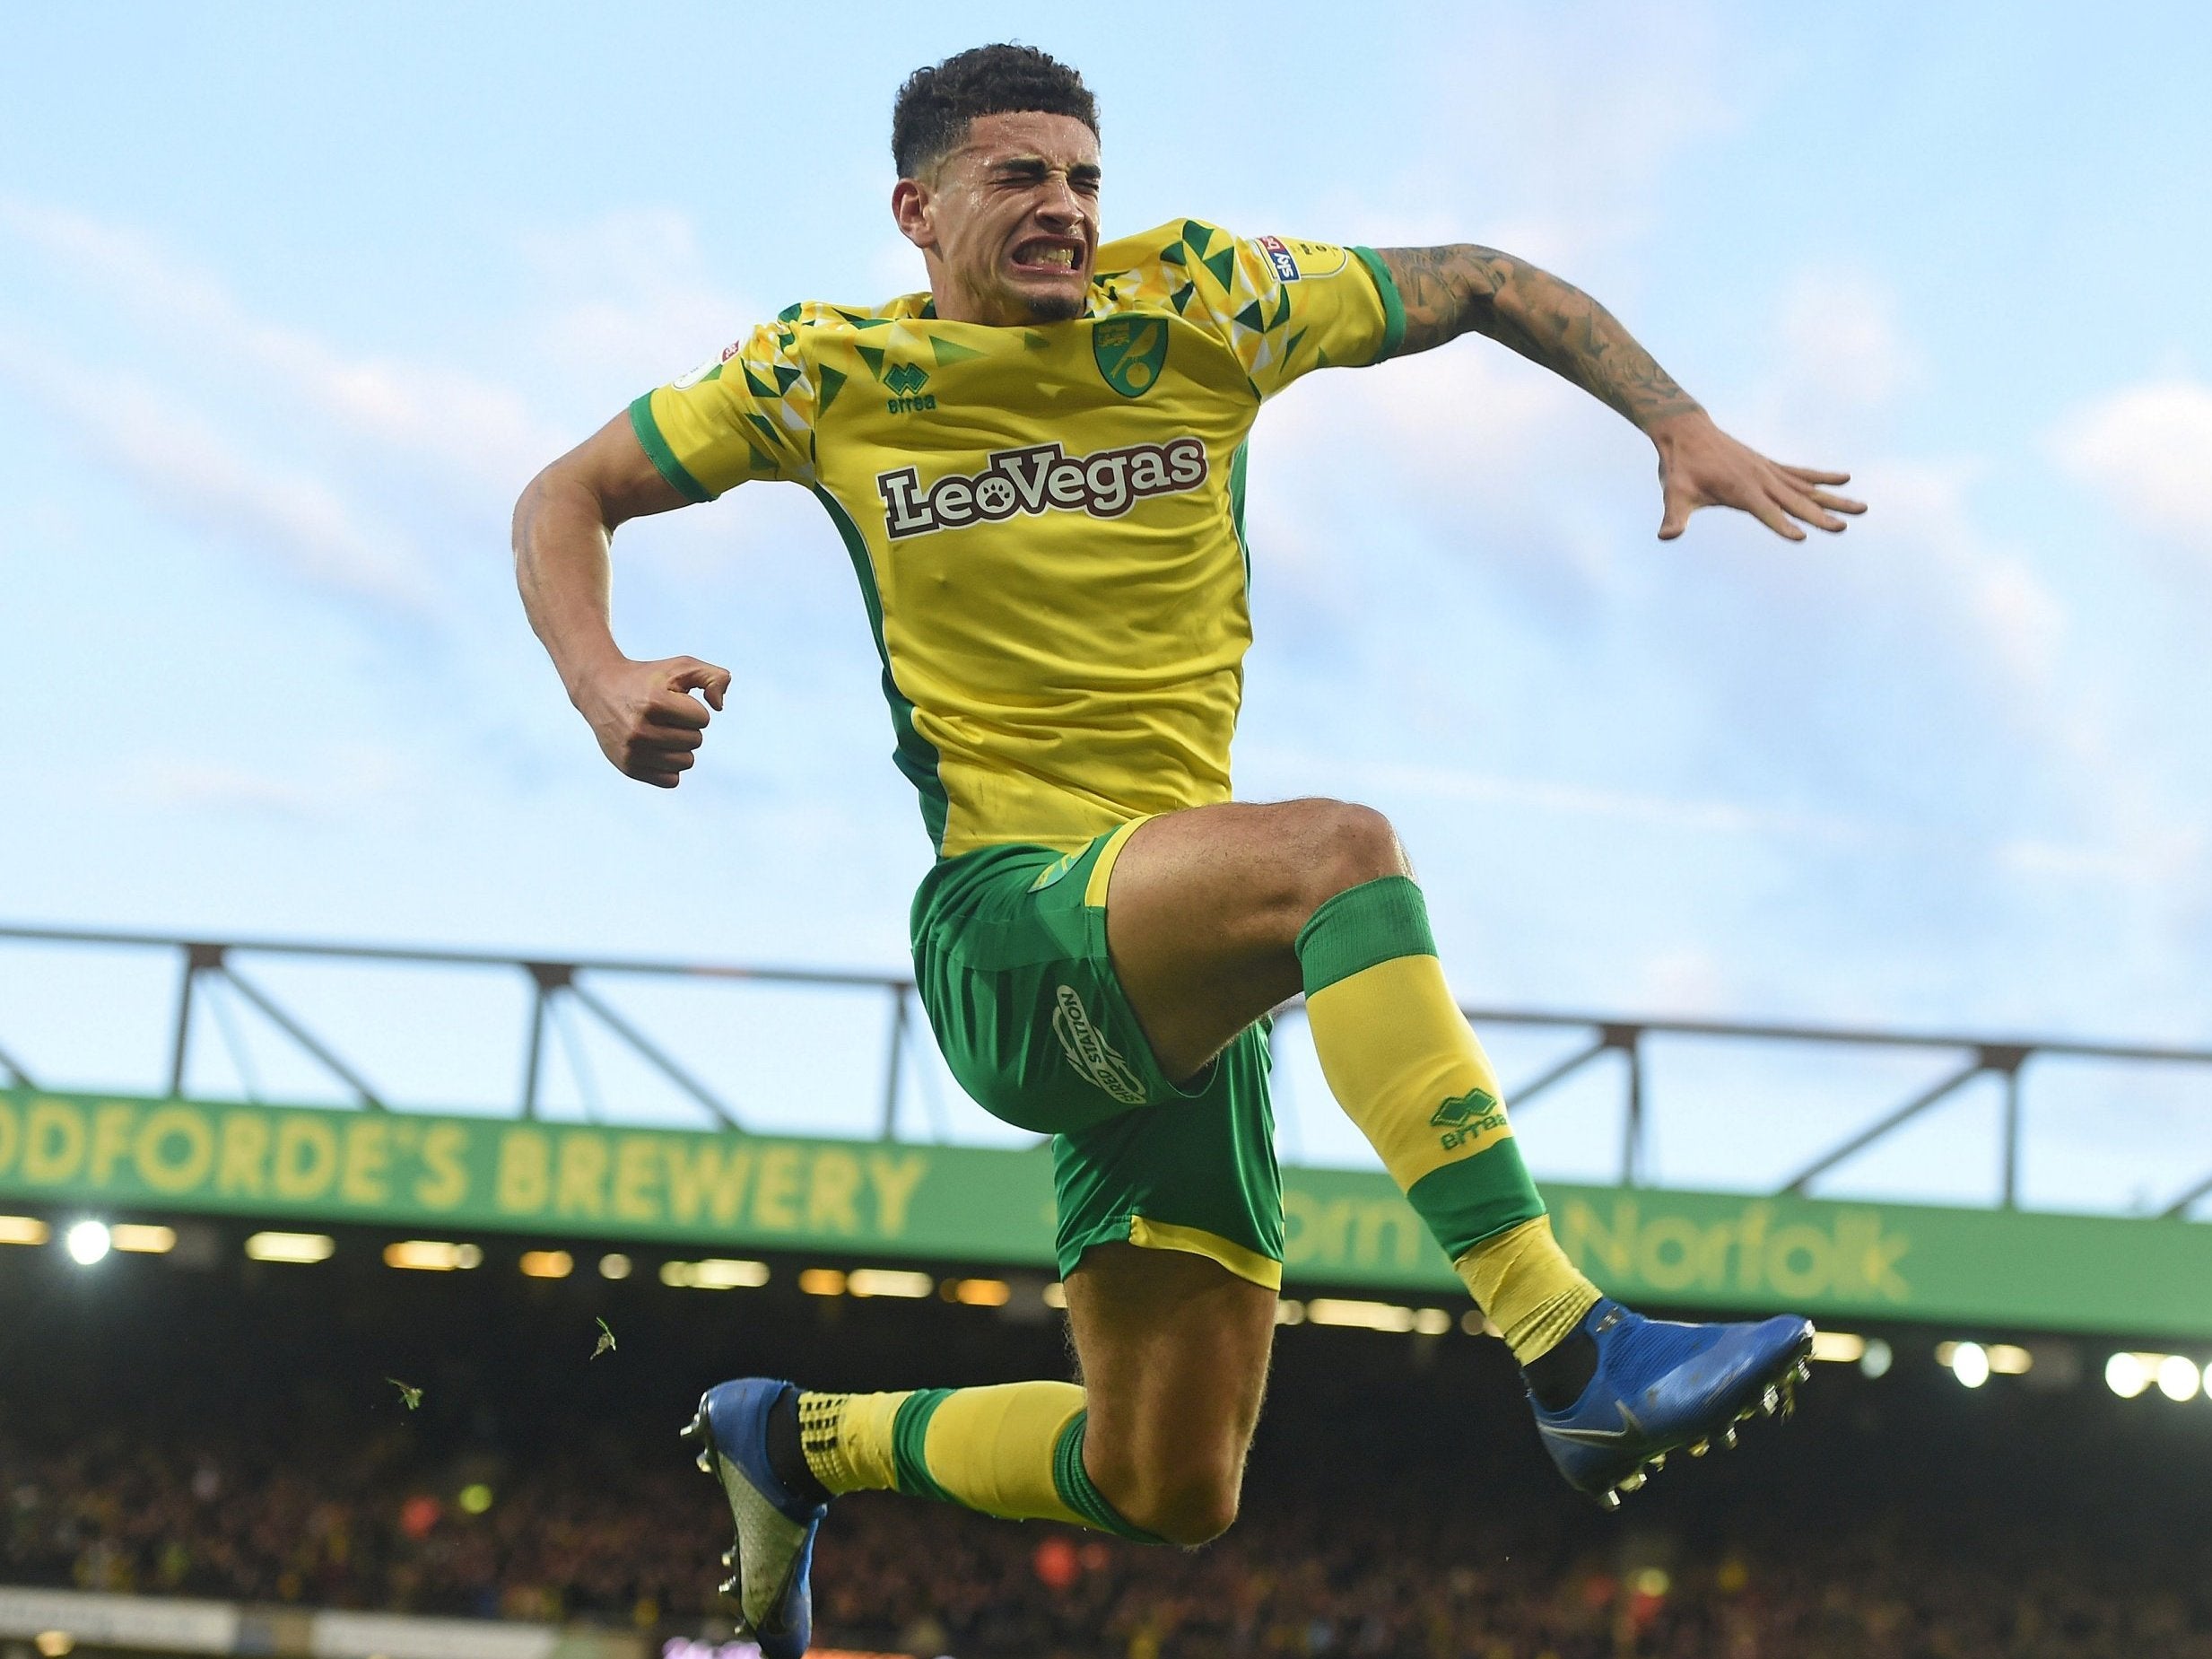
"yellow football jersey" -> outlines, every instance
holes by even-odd
[[[1228,799],[1230,751],[1250,637],[1243,528],[1244,443],[1262,400],[1311,370],[1387,357],[1403,338],[1404,314],[1391,278],[1372,250],[1276,238],[1243,239],[1194,220],[1102,246],[1086,317],[1060,324],[1002,327],[936,319],[928,294],[908,295],[870,310],[812,302],[793,306],[703,366],[637,400],[630,414],[638,438],[668,482],[699,502],[750,479],[791,480],[810,486],[837,522],[858,577],[882,661],[900,768],[919,791],[925,822],[941,857],[1015,841],[1071,851],[1128,818]]]

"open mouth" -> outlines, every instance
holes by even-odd
[[[1074,239],[1054,238],[1032,238],[1017,244],[1013,251],[1012,262],[1017,269],[1049,273],[1075,271],[1081,266],[1085,250],[1083,243]]]

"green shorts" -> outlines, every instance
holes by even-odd
[[[1285,1225],[1267,1082],[1270,1057],[1265,1022],[1245,1029],[1202,1074],[1180,1087],[1164,1077],[1116,978],[1107,949],[1106,892],[1113,864],[1136,822],[1099,837],[1074,855],[1028,843],[988,847],[938,864],[916,893],[911,926],[919,991],[949,1067],[966,1091],[997,1118],[1052,1138],[1058,1218],[1057,1256],[1064,1278],[1094,1244],[1119,1242],[1202,1253],[1249,1280],[1279,1289]]]

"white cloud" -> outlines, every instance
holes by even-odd
[[[1680,4],[1659,9],[1604,0],[1551,7],[1524,22],[1494,16],[1431,56],[1428,80],[1439,94],[1422,100],[1419,122],[1397,157],[1396,185],[1346,206],[1345,240],[1478,240],[1546,263],[1577,268],[1642,239],[1659,213],[1659,187],[1686,147],[1736,127],[1746,112],[1739,87],[1758,83],[1741,63],[1737,31],[1724,28],[1708,4]]]
[[[1908,344],[1896,317],[1894,295],[1885,285],[1861,274],[1845,271],[1808,271],[1798,274],[1783,301],[1780,330],[1785,354],[1785,376],[1829,406],[1840,403],[1862,407],[1882,405],[1920,378],[1919,354]]]
[[[352,438],[370,440],[440,474],[511,497],[544,462],[567,446],[513,390],[448,367],[402,359],[347,354],[309,333],[249,316],[219,281],[134,230],[19,198],[0,197],[0,228],[81,278],[96,283],[155,330],[168,349],[254,371],[266,393],[304,405]]]
[[[354,746],[283,771],[255,769],[221,762],[174,757],[145,757],[123,768],[116,791],[129,803],[161,808],[220,811],[234,808],[320,821],[344,821],[368,804],[396,796],[409,781],[410,768],[396,752],[378,746]]]
[[[96,467],[121,474],[138,486],[154,505],[212,530],[249,553],[273,558],[280,567],[316,585],[367,599],[396,611],[422,615],[431,607],[436,586],[420,553],[408,539],[361,515],[325,481],[273,462],[135,377],[94,374],[0,336],[0,371],[65,420],[83,441]]]
[[[566,373],[640,390],[674,377],[715,353],[770,314],[746,297],[721,285],[709,270],[693,219],[672,209],[620,211],[573,227],[538,231],[524,239],[524,251],[548,298],[529,324],[539,352]]]
[[[2050,436],[2050,449],[2068,475],[2097,492],[2116,513],[2147,534],[2181,541],[2198,554],[2212,556],[2212,388],[2194,380],[2173,379],[2132,386],[2094,400],[2062,420]]]

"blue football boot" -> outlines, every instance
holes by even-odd
[[[1578,1327],[1595,1341],[1598,1362],[1591,1380],[1572,1406],[1554,1412],[1531,1401],[1545,1447],[1567,1481],[1611,1509],[1663,1466],[1668,1453],[1685,1446],[1693,1456],[1703,1456],[1713,1441],[1734,1447],[1737,1423],[1758,1413],[1788,1415],[1797,1383],[1807,1379],[1815,1328],[1804,1318],[1783,1315],[1752,1323],[1680,1323],[1647,1319],[1607,1298],[1599,1299]]]
[[[736,1530],[736,1543],[721,1559],[731,1576],[719,1587],[740,1609],[737,1635],[758,1642],[763,1659],[801,1659],[812,1636],[810,1573],[813,1547],[828,1505],[806,1505],[791,1495],[773,1471],[767,1451],[770,1410],[793,1384],[775,1379],[746,1378],[724,1383],[706,1392],[683,1437],[699,1445],[698,1466],[718,1478],[727,1493]]]

